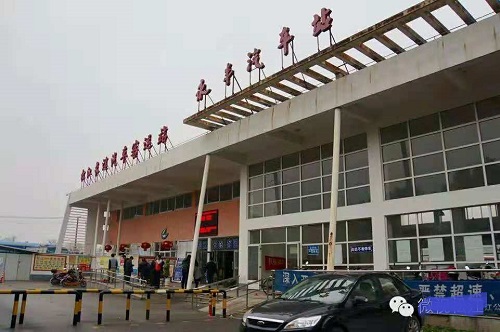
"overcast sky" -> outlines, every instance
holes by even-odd
[[[212,91],[211,98],[218,102],[224,95],[223,75],[226,63],[231,61],[242,86],[247,87],[246,53],[257,47],[262,49],[262,60],[266,65],[267,76],[281,69],[280,52],[277,47],[282,26],[289,26],[296,37],[296,55],[301,59],[316,52],[316,40],[312,35],[311,18],[325,6],[333,10],[334,25],[333,34],[338,41],[420,2],[416,0],[381,1],[363,0],[312,1],[266,0],[239,1],[237,8],[234,1],[96,0],[0,0],[0,198],[0,237],[14,236],[23,241],[44,241],[58,237],[61,219],[46,220],[12,219],[4,216],[58,217],[63,215],[68,193],[80,187],[79,177],[81,170],[104,158],[150,133],[156,139],[160,126],[167,125],[174,145],[205,131],[182,124],[183,119],[197,112],[195,93],[200,79],[205,78]],[[460,0],[476,18],[491,11],[482,0]],[[450,28],[456,22],[450,18]],[[322,48],[328,41],[324,36]]]

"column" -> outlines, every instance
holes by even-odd
[[[55,253],[61,253],[65,236],[69,220],[71,209],[71,207],[69,203],[70,199],[70,195],[68,195],[68,198],[66,207],[62,222],[62,223],[56,247]]]
[[[331,197],[330,218],[328,251],[327,266],[327,270],[334,270],[334,264],[336,235],[337,217],[338,191],[339,182],[338,184],[339,162],[340,155],[341,123],[341,112],[339,108],[334,109],[334,119],[333,142],[332,172]]]
[[[92,256],[96,256],[97,239],[98,235],[99,226],[101,210],[100,207],[100,203],[98,203],[97,206],[97,210],[95,226],[94,239],[92,252]]]
[[[108,227],[108,224],[110,216],[110,206],[111,202],[108,198],[107,205],[105,218],[105,222],[103,230],[103,236],[102,245],[104,249],[105,244],[106,246]]]
[[[120,207],[119,214],[118,229],[117,234],[117,238],[114,252],[115,252],[116,255],[118,255],[121,238],[121,227],[123,216],[123,202],[122,202]]]
[[[239,230],[239,268],[240,282],[248,282],[248,250],[249,236],[247,219],[248,185],[248,168],[246,165],[242,165],[240,176],[240,197]]]

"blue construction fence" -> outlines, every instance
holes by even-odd
[[[412,289],[420,290],[424,296],[424,300],[419,304],[419,313],[424,314],[458,314],[475,316],[484,314],[489,315],[500,315],[500,280],[470,280],[448,281],[405,280],[403,280]],[[317,274],[325,273],[321,271],[275,270],[274,287],[275,291],[283,293],[300,282]]]

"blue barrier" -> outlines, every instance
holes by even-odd
[[[419,304],[418,309],[419,315],[423,316],[430,314],[453,315],[476,316],[484,315],[487,304],[487,293],[481,293],[479,294],[450,297],[425,297]]]
[[[294,286],[303,280],[314,275],[318,273],[314,271],[307,271],[285,270],[276,270],[275,273],[274,286],[274,290],[280,292],[284,292],[290,288]]]

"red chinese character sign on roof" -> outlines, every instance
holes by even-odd
[[[129,147],[125,146],[124,147],[122,150],[122,155],[120,159],[122,161],[122,165],[124,169],[128,163],[128,148]]]
[[[294,40],[295,36],[291,35],[290,32],[290,28],[288,27],[283,27],[281,33],[279,34],[280,38],[280,42],[278,48],[278,49],[282,49],[283,51],[284,56],[288,56],[289,52],[290,45]]]
[[[139,148],[140,142],[138,140],[134,140],[136,141],[132,144],[131,153],[132,163],[135,159],[138,163],[139,161]]]
[[[82,188],[85,185],[86,173],[85,169],[82,169],[80,180],[81,179]]]
[[[333,37],[331,33],[331,31],[333,20],[330,16],[333,10],[325,8],[322,8],[321,13],[321,15],[319,15],[315,14],[313,20],[312,24],[311,24],[313,28],[313,36],[317,38],[318,38],[318,52],[319,50],[319,35],[324,32],[329,32],[330,36],[330,43],[332,46],[332,41]]]
[[[167,142],[171,140],[169,139],[168,134],[168,128],[167,126],[163,126],[160,131],[160,133],[158,137],[158,140],[157,145],[161,146],[159,147],[161,153],[161,148],[163,144],[165,147],[165,151],[169,150],[168,149],[167,146]],[[170,143],[172,146],[173,147],[172,143],[170,141]]]
[[[92,177],[92,169],[89,167],[88,166],[86,177],[87,177],[87,180],[90,184]]]
[[[227,87],[232,85],[232,94],[234,94],[234,82],[236,79],[235,75],[235,71],[233,70],[233,66],[231,63],[227,63],[223,82],[225,83],[225,97],[227,97]]]
[[[113,168],[113,172],[114,170],[115,172],[118,165],[117,158],[118,160],[117,156],[117,152],[115,152],[112,154],[111,161],[111,167]]]
[[[100,174],[100,163],[98,162],[97,161],[94,169],[94,176],[96,180],[97,180]]]
[[[265,64],[262,62],[260,57],[261,55],[261,50],[256,48],[255,48],[253,52],[246,53],[248,57],[247,62],[247,70],[250,74],[250,86],[251,84],[251,72],[255,69],[253,68],[258,69],[259,75],[259,80],[260,82],[261,71],[265,68]]]
[[[150,159],[152,156],[151,150],[152,148],[154,149],[152,142],[152,136],[150,133],[148,136],[144,138],[143,145],[144,156],[143,157],[145,160],[146,156],[146,150],[148,153]]]
[[[204,108],[206,108],[206,97],[210,94],[212,90],[207,88],[207,84],[206,84],[204,79],[201,79],[196,93],[196,99],[198,103],[198,111],[200,110],[199,107],[199,103],[202,101],[204,101]]]
[[[105,157],[102,162],[102,171],[106,173],[108,172],[109,157]]]

